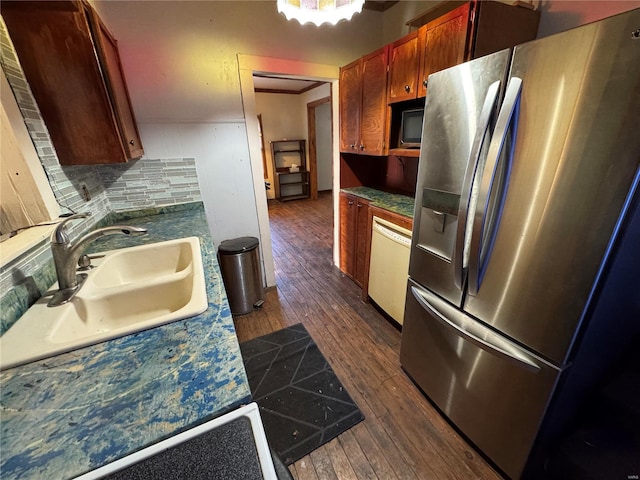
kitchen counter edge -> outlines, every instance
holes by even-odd
[[[0,442],[2,454],[0,469],[3,478],[71,478],[211,419],[249,402],[251,395],[215,251],[202,206],[181,211],[165,210],[141,217],[131,216],[128,223],[150,229],[147,236],[132,238],[113,236],[95,244],[91,252],[191,236],[199,237],[205,271],[209,308],[201,315],[0,372],[0,409],[2,416]]]
[[[414,212],[414,206],[415,198],[410,196],[390,193],[368,187],[348,187],[346,188],[341,188],[341,192],[347,193],[369,200],[370,204],[412,219]]]

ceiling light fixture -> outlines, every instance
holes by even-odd
[[[310,23],[314,23],[317,27],[324,23],[336,24],[342,20],[350,20],[355,13],[359,13],[362,9],[365,0],[277,0],[277,6],[279,13],[283,13],[288,20],[297,19],[301,24]]]

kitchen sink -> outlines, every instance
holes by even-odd
[[[186,239],[182,239],[175,241],[170,241],[138,247],[122,249],[112,252],[107,261],[107,268],[103,267],[95,271],[89,281],[97,287],[104,288],[147,282],[159,277],[187,271],[193,262],[193,242]],[[194,236],[191,240],[198,241]]]
[[[185,238],[110,251],[95,255],[92,261],[95,267],[85,272],[86,278],[83,285],[70,302],[56,307],[48,307],[48,294],[36,302],[0,339],[0,368],[4,369],[158,326],[193,316],[204,312],[208,305],[205,279],[198,237]]]

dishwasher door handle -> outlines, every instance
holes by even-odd
[[[373,218],[373,230],[391,240],[404,246],[410,247],[411,243],[411,233],[410,231],[375,216]]]

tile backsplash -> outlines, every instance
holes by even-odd
[[[143,158],[124,164],[89,166],[61,166],[58,159],[47,129],[23,72],[3,21],[0,18],[0,63],[13,92],[42,165],[62,213],[91,212],[90,218],[70,223],[70,237],[75,238],[105,218],[109,213],[202,201],[201,197],[194,158],[147,159]],[[40,296],[55,282],[55,273],[48,241],[44,241],[8,264],[0,266],[0,334]],[[84,187],[89,193],[89,201],[83,196]]]
[[[103,165],[95,167],[110,203],[112,210],[117,212],[140,208],[188,203],[201,200],[196,171],[195,158],[150,159],[142,158],[125,164]]]
[[[53,191],[55,197],[61,208],[61,213],[82,212],[91,212],[93,216],[86,220],[74,222],[71,232],[75,233],[88,228],[99,221],[110,212],[110,207],[106,192],[102,186],[100,178],[93,166],[83,166],[61,167],[47,129],[23,72],[4,23],[0,21],[0,62],[3,71],[10,85],[39,158]],[[82,185],[86,186],[92,197],[87,203],[80,193],[82,189]]]

